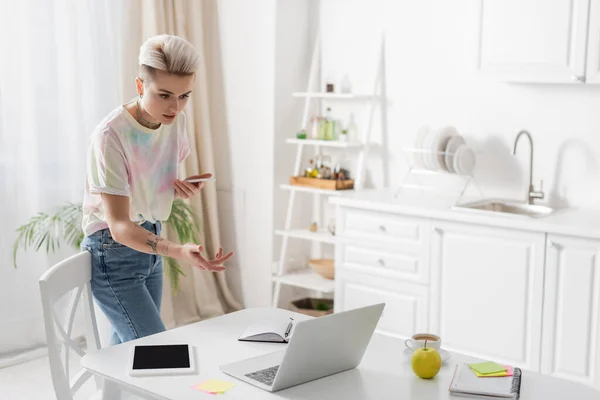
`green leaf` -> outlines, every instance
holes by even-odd
[[[185,275],[183,271],[176,260],[170,257],[163,257],[163,269],[165,274],[169,278],[174,295],[176,295],[178,291],[179,287],[179,278]]]
[[[41,236],[42,237],[38,240],[36,248],[36,251],[39,251],[40,248],[44,243],[49,234],[49,232],[45,232],[40,234]]]
[[[198,229],[198,227],[194,220],[194,214],[189,206],[180,199],[174,201],[170,216],[165,222],[177,233],[177,236],[180,243],[197,242],[195,233]]]
[[[13,246],[13,267],[17,268],[17,258],[19,250],[27,251],[32,246],[37,252],[44,246],[46,253],[54,252],[60,248],[62,242],[78,250],[85,237],[82,228],[82,204],[67,203],[59,207],[53,215],[40,212],[36,214],[25,224],[15,229],[18,234]],[[192,242],[197,243],[196,237],[201,227],[195,222],[198,220],[195,214],[187,203],[181,199],[176,199],[173,203],[171,215],[165,222],[176,232],[180,243]],[[170,280],[174,293],[178,293],[179,279],[185,275],[177,261],[169,257],[164,257],[164,272]]]

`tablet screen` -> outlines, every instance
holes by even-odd
[[[190,368],[189,352],[188,345],[153,345],[151,346],[135,346],[134,354],[133,367],[134,370],[167,369]]]

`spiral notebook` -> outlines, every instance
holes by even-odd
[[[291,337],[293,324],[293,317],[288,320],[268,320],[253,324],[247,327],[237,340],[241,341],[268,342],[283,343],[287,343]]]
[[[457,365],[449,390],[452,395],[462,397],[470,397],[486,399],[518,399],[520,394],[520,388],[522,371],[518,368],[513,368],[513,376],[507,377],[479,378],[474,372],[466,363]]]

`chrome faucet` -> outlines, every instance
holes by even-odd
[[[533,141],[531,136],[529,132],[525,130],[521,130],[518,134],[515,139],[513,149],[513,155],[517,154],[516,153],[517,145],[521,136],[524,135],[529,139],[530,145],[530,153],[529,176],[529,184],[527,196],[528,204],[533,204],[534,199],[544,199],[543,185],[543,181],[541,181],[541,186],[540,191],[536,191],[534,187],[532,182],[533,174]]]

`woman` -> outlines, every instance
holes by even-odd
[[[207,178],[212,174],[190,177],[183,181],[177,179],[179,165],[189,154],[185,117],[182,111],[191,93],[199,60],[198,54],[190,43],[176,36],[160,35],[149,39],[141,46],[139,58],[139,75],[136,79],[138,97],[114,110],[100,123],[91,136],[87,157],[86,187],[83,206],[83,226],[85,238],[81,246],[92,253],[92,276],[91,285],[94,298],[111,323],[112,327],[110,343],[116,344],[164,331],[165,327],[160,317],[163,272],[161,256],[168,256],[208,271],[224,271],[223,263],[231,257],[232,253],[224,255],[221,248],[213,260],[202,257],[202,246],[191,243],[180,245],[160,238],[161,222],[169,217],[174,197],[186,199],[199,193],[204,184],[185,182],[191,178]]]

